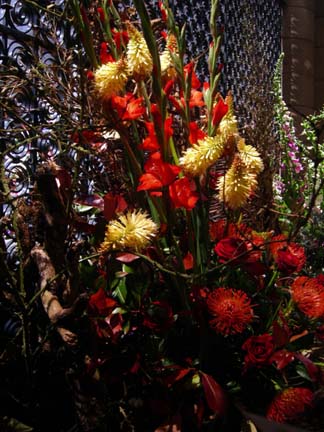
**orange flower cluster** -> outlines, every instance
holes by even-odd
[[[295,419],[304,412],[306,408],[312,406],[313,397],[313,393],[310,389],[299,387],[294,388],[288,388],[279,393],[274,399],[271,403],[268,409],[267,416],[268,419],[278,422],[284,422]]]
[[[312,278],[305,276],[298,276],[294,281],[291,287],[291,293],[293,301],[297,304],[298,308],[307,316],[310,318],[319,318],[324,317],[324,285],[320,283],[317,278]]]
[[[209,312],[212,316],[210,323],[211,327],[218,333],[225,335],[228,335],[242,333],[252,321],[254,316],[249,297],[243,291],[230,288],[221,287],[214,290],[210,293],[207,299],[207,307]]]

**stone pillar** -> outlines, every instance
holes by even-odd
[[[315,12],[316,0],[286,0],[283,12],[282,50],[285,54],[283,69],[283,93],[285,101],[290,108],[292,112],[296,111],[306,115],[313,113],[315,106],[314,78],[315,76]],[[323,3],[323,0],[319,0],[319,3]],[[297,118],[297,124],[300,119]]]
[[[324,0],[316,0],[315,19],[315,81],[314,85],[315,93],[315,109],[318,110],[324,105]]]

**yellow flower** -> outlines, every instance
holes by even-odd
[[[231,209],[236,209],[241,207],[245,204],[251,193],[255,189],[257,185],[256,175],[252,172],[248,170],[246,166],[241,159],[240,155],[236,154],[231,166],[224,176],[218,180],[218,186],[219,192],[218,196],[220,200],[225,202]]]
[[[126,250],[140,251],[148,246],[157,233],[158,227],[152,220],[147,213],[140,210],[136,210],[132,212],[128,211],[125,215],[121,215],[118,219],[110,221],[106,229],[105,238],[99,250],[102,253],[114,250]]]
[[[180,159],[179,164],[187,175],[194,176],[198,176],[206,173],[207,169],[211,166],[222,156],[224,149],[225,144],[223,138],[218,135],[214,137],[206,137],[202,140],[198,140],[198,142],[191,147],[186,150],[186,151]]]
[[[130,37],[127,47],[127,59],[129,72],[137,82],[147,77],[152,73],[153,67],[153,63],[151,55],[145,40],[143,36],[135,27],[130,25],[128,28],[128,32]]]
[[[248,170],[256,174],[260,173],[263,169],[264,168],[262,160],[259,153],[253,146],[245,144],[245,140],[242,138],[238,141],[237,147],[239,151],[241,160],[246,166]]]
[[[171,53],[177,53],[177,42],[175,36],[171,34],[167,36],[166,46],[164,51],[163,52],[160,56],[161,70],[162,77],[166,78],[167,79],[174,79],[177,75],[173,59]]]
[[[95,75],[94,82],[95,88],[100,98],[106,99],[111,97],[114,94],[123,91],[125,87],[128,78],[127,71],[127,65],[124,59],[121,59],[115,62],[109,62],[99,67],[95,72],[94,77]]]
[[[229,109],[227,113],[223,118],[220,123],[218,128],[218,132],[222,137],[224,141],[228,141],[230,139],[235,135],[238,134],[238,130],[237,121],[235,116],[231,107],[229,107]]]

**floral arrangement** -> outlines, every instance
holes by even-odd
[[[218,87],[222,66],[217,62],[222,37],[216,26],[217,0],[212,0],[210,17],[211,41],[208,54],[209,80],[201,82],[195,71],[196,63],[186,55],[185,27],[179,29],[167,1],[159,2],[161,17],[158,28],[154,28],[143,1],[134,0],[134,16],[121,16],[112,0],[91,8],[72,0],[74,19],[89,62],[86,77],[93,109],[99,119],[96,127],[90,124],[70,135],[80,148],[95,148],[99,155],[110,151],[107,136],[112,134],[121,143],[123,164],[120,175],[126,185],[120,190],[96,190],[86,200],[82,194],[74,196],[74,230],[85,233],[91,253],[78,259],[81,284],[87,294],[81,326],[56,320],[64,315],[63,300],[55,289],[47,288],[60,276],[44,251],[36,245],[32,253],[40,278],[40,296],[47,315],[72,351],[81,341],[83,357],[78,374],[87,382],[97,409],[92,430],[183,431],[205,430],[234,431],[246,427],[266,431],[274,422],[300,424],[319,414],[323,398],[323,361],[319,347],[323,340],[324,296],[324,274],[308,272],[307,251],[297,239],[302,227],[307,227],[310,216],[308,203],[313,209],[323,190],[322,162],[312,149],[317,176],[313,191],[308,189],[307,201],[299,202],[291,191],[294,184],[300,194],[300,176],[293,182],[292,177],[307,171],[301,142],[296,142],[291,120],[277,88],[277,124],[281,127],[278,142],[285,149],[284,158],[275,178],[278,206],[273,202],[274,215],[281,213],[277,228],[261,232],[249,224],[249,210],[258,194],[259,175],[264,168],[261,152],[245,140],[238,125],[232,95],[220,96]],[[71,181],[66,171],[55,165],[54,175],[62,201]],[[281,212],[279,197],[284,197],[287,213]],[[86,206],[87,221],[81,222],[82,208]],[[216,217],[210,217],[212,205],[217,205]],[[323,151],[316,140],[318,152]]]

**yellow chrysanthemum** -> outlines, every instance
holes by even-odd
[[[248,170],[246,166],[242,161],[238,153],[236,154],[231,166],[224,176],[218,180],[218,186],[219,192],[218,196],[220,200],[225,202],[231,209],[236,209],[241,207],[245,204],[251,193],[255,189],[257,185],[256,175],[252,172]]]
[[[246,166],[248,170],[256,174],[260,173],[263,169],[264,168],[262,159],[261,158],[259,153],[253,146],[245,144],[245,140],[242,138],[238,141],[237,147],[239,151],[241,160]]]
[[[101,66],[95,71],[94,78],[94,82],[95,88],[100,98],[106,99],[111,97],[112,95],[124,90],[128,78],[127,71],[127,65],[125,60],[121,59],[115,62],[109,62]]]
[[[117,220],[110,221],[106,229],[105,238],[100,247],[100,252],[102,253],[114,250],[125,250],[125,249],[139,252],[148,246],[157,233],[158,227],[152,220],[147,213],[140,210],[131,212],[127,212],[125,215],[121,215]]]
[[[218,135],[214,137],[206,137],[202,140],[198,140],[197,144],[195,144],[191,147],[186,150],[186,151],[180,159],[179,164],[187,175],[194,176],[198,176],[206,173],[207,169],[212,165],[222,156],[224,149],[225,143],[222,137]]]
[[[147,77],[152,73],[153,67],[153,63],[151,55],[145,40],[142,34],[133,26],[129,26],[128,31],[130,38],[127,47],[127,59],[129,72],[133,77],[136,81],[141,80]]]
[[[176,76],[176,71],[174,63],[171,52],[176,53],[177,53],[177,43],[176,39],[174,35],[170,34],[167,38],[165,50],[163,52],[160,56],[161,71],[162,77],[166,78],[167,79],[174,79]]]

